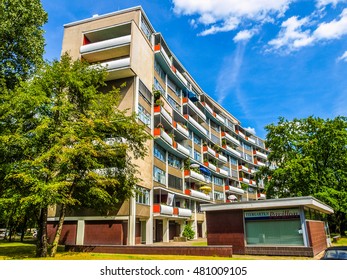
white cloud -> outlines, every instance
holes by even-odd
[[[248,127],[244,129],[254,135],[256,134],[255,128]]]
[[[280,49],[285,47],[291,50],[295,48],[302,47],[312,43],[312,39],[310,37],[309,31],[302,31],[302,27],[309,23],[309,19],[308,16],[302,19],[298,19],[298,17],[294,16],[281,23],[281,30],[276,38],[270,41],[269,44],[274,49]]]
[[[321,40],[326,39],[326,40],[333,39],[338,39],[343,36],[347,34],[347,8],[342,11],[342,12],[339,20],[334,20],[330,22],[326,23],[321,23],[315,31],[314,30],[313,37],[316,38],[317,40]]]
[[[298,17],[294,16],[288,19],[282,23],[280,32],[276,38],[272,40],[268,43],[273,50],[277,50],[282,49],[290,52],[309,45],[313,45],[320,41],[338,39],[347,34],[347,8],[343,10],[338,19],[335,19],[329,22],[320,23],[316,29],[312,31],[310,28],[312,24],[311,17],[306,17],[302,19],[298,19]],[[306,30],[302,29],[306,28]]]
[[[246,41],[252,38],[256,32],[256,30],[254,29],[252,30],[243,30],[237,33],[235,37],[233,38],[234,42]]]
[[[336,7],[337,4],[347,2],[347,0],[317,0],[316,2],[316,6],[319,8],[324,8],[326,6],[331,4],[334,7]]]
[[[347,51],[345,51],[343,55],[338,58],[338,60],[341,60],[347,62]]]
[[[204,36],[221,32],[230,31],[236,29],[241,22],[249,20],[259,23],[268,22],[274,17],[281,17],[288,8],[290,3],[294,1],[294,0],[226,0],[173,0],[174,8],[174,12],[180,15],[197,16],[197,22],[207,27],[207,28],[199,34]]]

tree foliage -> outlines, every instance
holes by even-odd
[[[8,89],[13,89],[17,85],[19,80],[26,79],[32,74],[33,70],[43,62],[44,42],[42,26],[47,22],[47,14],[43,9],[40,0],[2,0],[0,3],[0,82],[2,82],[2,86]]]
[[[22,156],[11,162],[6,173],[6,187],[1,198],[3,202],[14,199],[28,209],[35,207],[40,223],[38,251],[37,256],[45,256],[47,252],[46,235],[47,207],[51,205],[61,205],[61,225],[67,208],[85,207],[97,209],[105,214],[110,210],[114,209],[127,198],[133,195],[134,187],[139,181],[137,168],[132,159],[145,157],[146,151],[146,142],[150,137],[142,125],[138,124],[136,115],[118,108],[120,96],[119,89],[104,91],[106,71],[89,65],[80,61],[72,61],[68,55],[64,55],[60,60],[47,65],[30,80],[24,83],[14,91],[3,118],[15,123],[16,131],[11,130],[11,134],[1,137],[1,146],[7,155],[11,154],[10,149],[17,146]]]
[[[275,163],[276,168],[265,167],[261,169],[261,176],[265,176],[267,197],[307,196],[311,195],[321,200],[331,206],[335,212],[332,219],[333,230],[342,233],[345,229],[347,209],[347,118],[341,116],[333,119],[325,119],[310,117],[303,119],[295,119],[291,121],[280,118],[277,124],[271,124],[265,127],[267,131],[266,144],[270,151],[269,157],[269,161]]]

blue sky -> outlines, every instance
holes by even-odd
[[[45,26],[46,50],[45,59],[50,60],[60,57],[64,24],[90,17],[95,14],[103,14],[135,6],[141,5],[156,31],[161,32],[172,51],[205,92],[220,103],[240,121],[243,127],[248,128],[262,138],[266,136],[265,125],[276,122],[281,115],[289,120],[307,117],[311,115],[323,118],[333,118],[339,115],[347,116],[347,0],[163,0],[151,1],[97,0],[61,1],[42,0],[44,8],[48,13],[49,19]]]

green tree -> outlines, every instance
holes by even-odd
[[[133,159],[142,158],[146,155],[146,141],[151,138],[142,125],[137,122],[137,115],[126,110],[118,110],[120,89],[105,90],[106,71],[89,65],[80,61],[72,61],[68,55],[64,55],[60,60],[47,65],[31,79],[15,90],[7,115],[11,115],[17,124],[17,130],[6,139],[9,146],[20,146],[23,156],[19,161],[13,162],[7,173],[6,180],[9,200],[17,194],[21,204],[28,209],[33,207],[37,208],[39,223],[37,257],[47,256],[47,238],[46,234],[48,206],[58,204],[60,211],[60,218],[52,251],[54,256],[58,243],[67,208],[86,207],[96,209],[105,213],[110,210],[115,209],[126,199],[133,195],[135,185],[139,182],[137,167]]]
[[[1,0],[0,5],[0,86],[12,89],[17,85],[19,80],[26,80],[38,66],[43,62],[44,44],[43,30],[42,26],[47,22],[47,14],[43,9],[40,0]]]
[[[332,119],[325,119],[310,117],[303,119],[295,119],[291,121],[280,118],[278,123],[266,126],[267,133],[266,144],[270,151],[268,158],[270,162],[275,163],[276,168],[262,167],[259,176],[265,176],[266,192],[268,197],[306,196],[311,195],[325,202],[333,208],[335,212],[331,217],[330,223],[334,231],[343,234],[346,229],[347,199],[347,118],[342,116]]]
[[[193,239],[195,235],[195,231],[192,228],[191,224],[189,223],[187,223],[184,228],[183,233],[182,231],[182,236],[187,238],[189,240]]]

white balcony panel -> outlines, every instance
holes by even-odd
[[[208,134],[207,130],[203,127],[196,121],[190,116],[189,116],[188,120],[197,128],[206,135],[208,135]]]
[[[242,178],[242,182],[247,183],[249,184],[250,182],[250,180],[246,178]]]
[[[188,84],[187,80],[186,80],[180,72],[176,69],[176,74],[179,79],[187,86]]]
[[[167,142],[172,145],[173,141],[171,137],[163,130],[161,130],[161,137]]]
[[[206,115],[192,102],[189,98],[188,101],[189,106],[191,106],[198,115],[205,120],[206,120]]]
[[[119,46],[125,45],[130,43],[131,41],[131,35],[126,35],[128,36],[124,36],[107,40],[102,41],[81,46],[80,49],[80,53],[82,54],[90,52],[101,51],[101,50],[113,48]]]
[[[242,165],[241,168],[241,170],[248,172],[249,172],[249,169],[246,167]]]
[[[212,109],[209,105],[205,103],[205,108],[212,114],[213,114],[213,110]]]
[[[220,122],[225,123],[225,119],[219,115],[217,113],[216,115],[216,120],[217,118]]]
[[[172,63],[170,59],[165,50],[161,47],[160,50],[162,54],[169,66],[173,65],[172,64]]]
[[[240,145],[240,141],[230,135],[231,134],[225,133],[225,137],[230,141],[237,145]]]
[[[226,146],[227,150],[240,157],[241,157],[241,153],[234,149],[228,146]]]
[[[172,122],[172,118],[168,112],[162,107],[161,108],[161,113],[165,118],[165,119],[169,121],[170,125]]]
[[[178,215],[180,216],[187,217],[191,217],[192,215],[192,211],[190,209],[178,208]]]
[[[212,155],[215,156],[216,156],[216,152],[212,149],[213,148],[207,147],[207,152]]]
[[[248,140],[249,141],[255,144],[257,142],[255,140],[249,137]]]
[[[258,161],[257,160],[257,165],[261,166],[265,166],[266,164],[262,162]]]
[[[165,205],[160,205],[160,213],[163,214],[169,215],[173,215],[173,207]]]
[[[238,133],[241,137],[246,138],[245,134],[240,131]]]
[[[258,151],[256,151],[256,155],[265,159],[267,159],[267,155]]]
[[[243,190],[240,188],[235,187],[231,186],[227,186],[229,187],[229,190],[226,191],[229,192],[239,194],[244,194],[244,190]]]
[[[216,171],[217,170],[216,166],[211,163],[208,163],[208,167],[213,170]]]
[[[257,181],[251,180],[250,184],[254,186],[256,186],[256,182]]]
[[[259,200],[262,199],[266,199],[266,195],[261,193],[260,193],[258,198]]]
[[[189,133],[187,129],[186,129],[178,123],[177,122],[177,127],[176,127],[178,131],[185,135],[185,136],[189,137]]]
[[[190,195],[193,197],[195,197],[208,200],[212,199],[210,197],[210,196],[198,191],[194,190],[190,190]]]
[[[218,157],[221,161],[226,162],[227,162],[227,158],[224,156],[220,154],[219,153]]]
[[[219,169],[220,173],[227,176],[229,175],[229,172],[223,169]]]
[[[127,58],[119,59],[103,63],[99,64],[103,67],[106,67],[107,70],[113,70],[121,68],[130,67],[130,57]]]
[[[205,177],[203,175],[196,172],[192,170],[191,169],[190,174],[191,177],[201,181],[204,181],[205,183]]]
[[[188,156],[190,155],[190,154],[189,150],[182,145],[178,143],[177,144],[177,150],[183,153]]]

